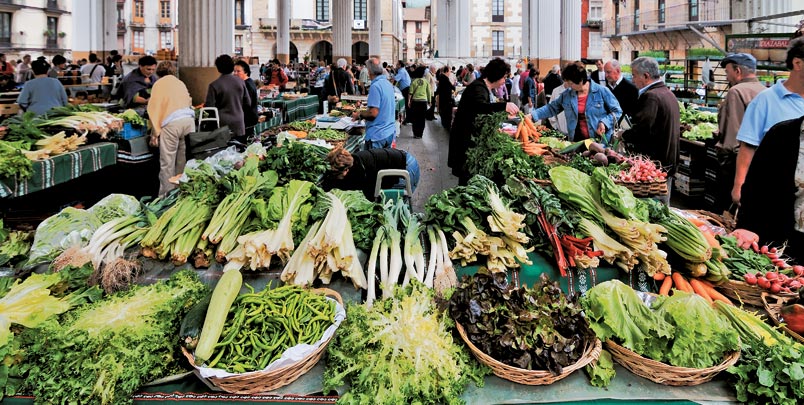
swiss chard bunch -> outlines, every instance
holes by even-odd
[[[502,185],[506,179],[511,177],[524,178],[547,178],[549,169],[540,156],[530,156],[524,152],[520,143],[501,131],[500,126],[507,117],[505,113],[498,113],[487,115],[482,115],[477,118],[476,124],[477,132],[471,136],[475,146],[468,149],[466,166],[470,173],[484,176]]]
[[[457,230],[463,232],[465,227],[460,223],[463,218],[469,217],[473,223],[486,232],[488,232],[486,217],[491,214],[492,210],[488,201],[489,186],[496,190],[496,185],[485,177],[476,175],[468,182],[467,186],[458,186],[445,190],[440,193],[432,195],[425,205],[425,222],[429,224],[438,223],[443,231],[448,235]]]
[[[471,342],[482,351],[500,362],[516,367],[532,370],[547,370],[556,375],[562,373],[563,368],[578,361],[589,343],[596,338],[581,312],[581,308],[563,294],[557,284],[550,281],[543,275],[539,283],[532,288],[515,288],[508,284],[505,273],[490,273],[482,267],[475,276],[465,278],[449,300],[450,312],[453,319],[464,327]]]

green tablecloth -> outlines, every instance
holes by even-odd
[[[254,126],[254,135],[258,135],[264,131],[278,126],[282,124],[282,115],[277,115],[265,121]]]
[[[33,173],[31,177],[23,181],[7,178],[0,178],[0,198],[19,197],[57,185],[115,164],[117,160],[117,144],[105,142],[82,147],[75,151],[56,156],[45,160],[33,162]]]
[[[396,102],[395,113],[395,117],[398,121],[400,119],[400,115],[403,119],[404,118],[405,110],[405,104],[404,99],[398,99]]]
[[[285,123],[313,118],[318,113],[318,96],[314,95],[309,95],[291,100],[286,100],[282,98],[276,98],[272,99],[268,98],[260,100],[261,105],[264,107],[278,108],[282,110],[282,122]]]

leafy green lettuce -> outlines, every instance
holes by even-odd
[[[603,168],[598,167],[594,169],[592,176],[594,180],[598,185],[600,189],[600,199],[603,204],[613,210],[621,214],[624,218],[646,222],[648,221],[648,211],[646,206],[639,203],[639,201],[628,188],[617,184],[612,180]]]
[[[57,214],[46,219],[37,227],[28,263],[35,264],[51,260],[57,256],[64,250],[75,245],[85,246],[95,231],[102,223],[97,217],[88,211],[71,207],[67,207]]]
[[[602,350],[600,355],[597,360],[591,363],[584,368],[589,377],[591,385],[597,387],[607,387],[616,375],[616,373],[611,355],[608,351]]]

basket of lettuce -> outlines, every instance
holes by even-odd
[[[595,337],[579,306],[563,294],[557,284],[550,281],[543,275],[541,281],[532,288],[515,288],[508,283],[505,273],[493,273],[481,268],[476,275],[463,281],[450,298],[450,311],[459,334],[478,360],[491,368],[493,373],[503,379],[526,385],[548,385],[560,380],[597,359],[601,351],[601,343]]]
[[[708,382],[720,372],[735,364],[740,356],[739,336],[727,319],[716,311],[707,301],[698,295],[676,291],[671,297],[649,295],[642,298],[630,287],[616,280],[600,283],[590,290],[581,302],[592,328],[600,339],[604,340],[615,361],[633,373],[657,383],[674,386],[691,386]]]

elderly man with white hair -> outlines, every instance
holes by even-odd
[[[396,135],[395,102],[394,88],[385,75],[385,71],[377,58],[370,58],[366,63],[371,83],[366,104],[367,110],[353,113],[352,119],[366,119],[365,149],[384,148],[390,148]]]
[[[344,58],[339,58],[336,63],[336,65],[331,70],[329,77],[325,80],[324,87],[328,102],[333,105],[340,101],[340,97],[343,93],[354,94],[354,87],[349,74],[344,70],[348,64]]]

